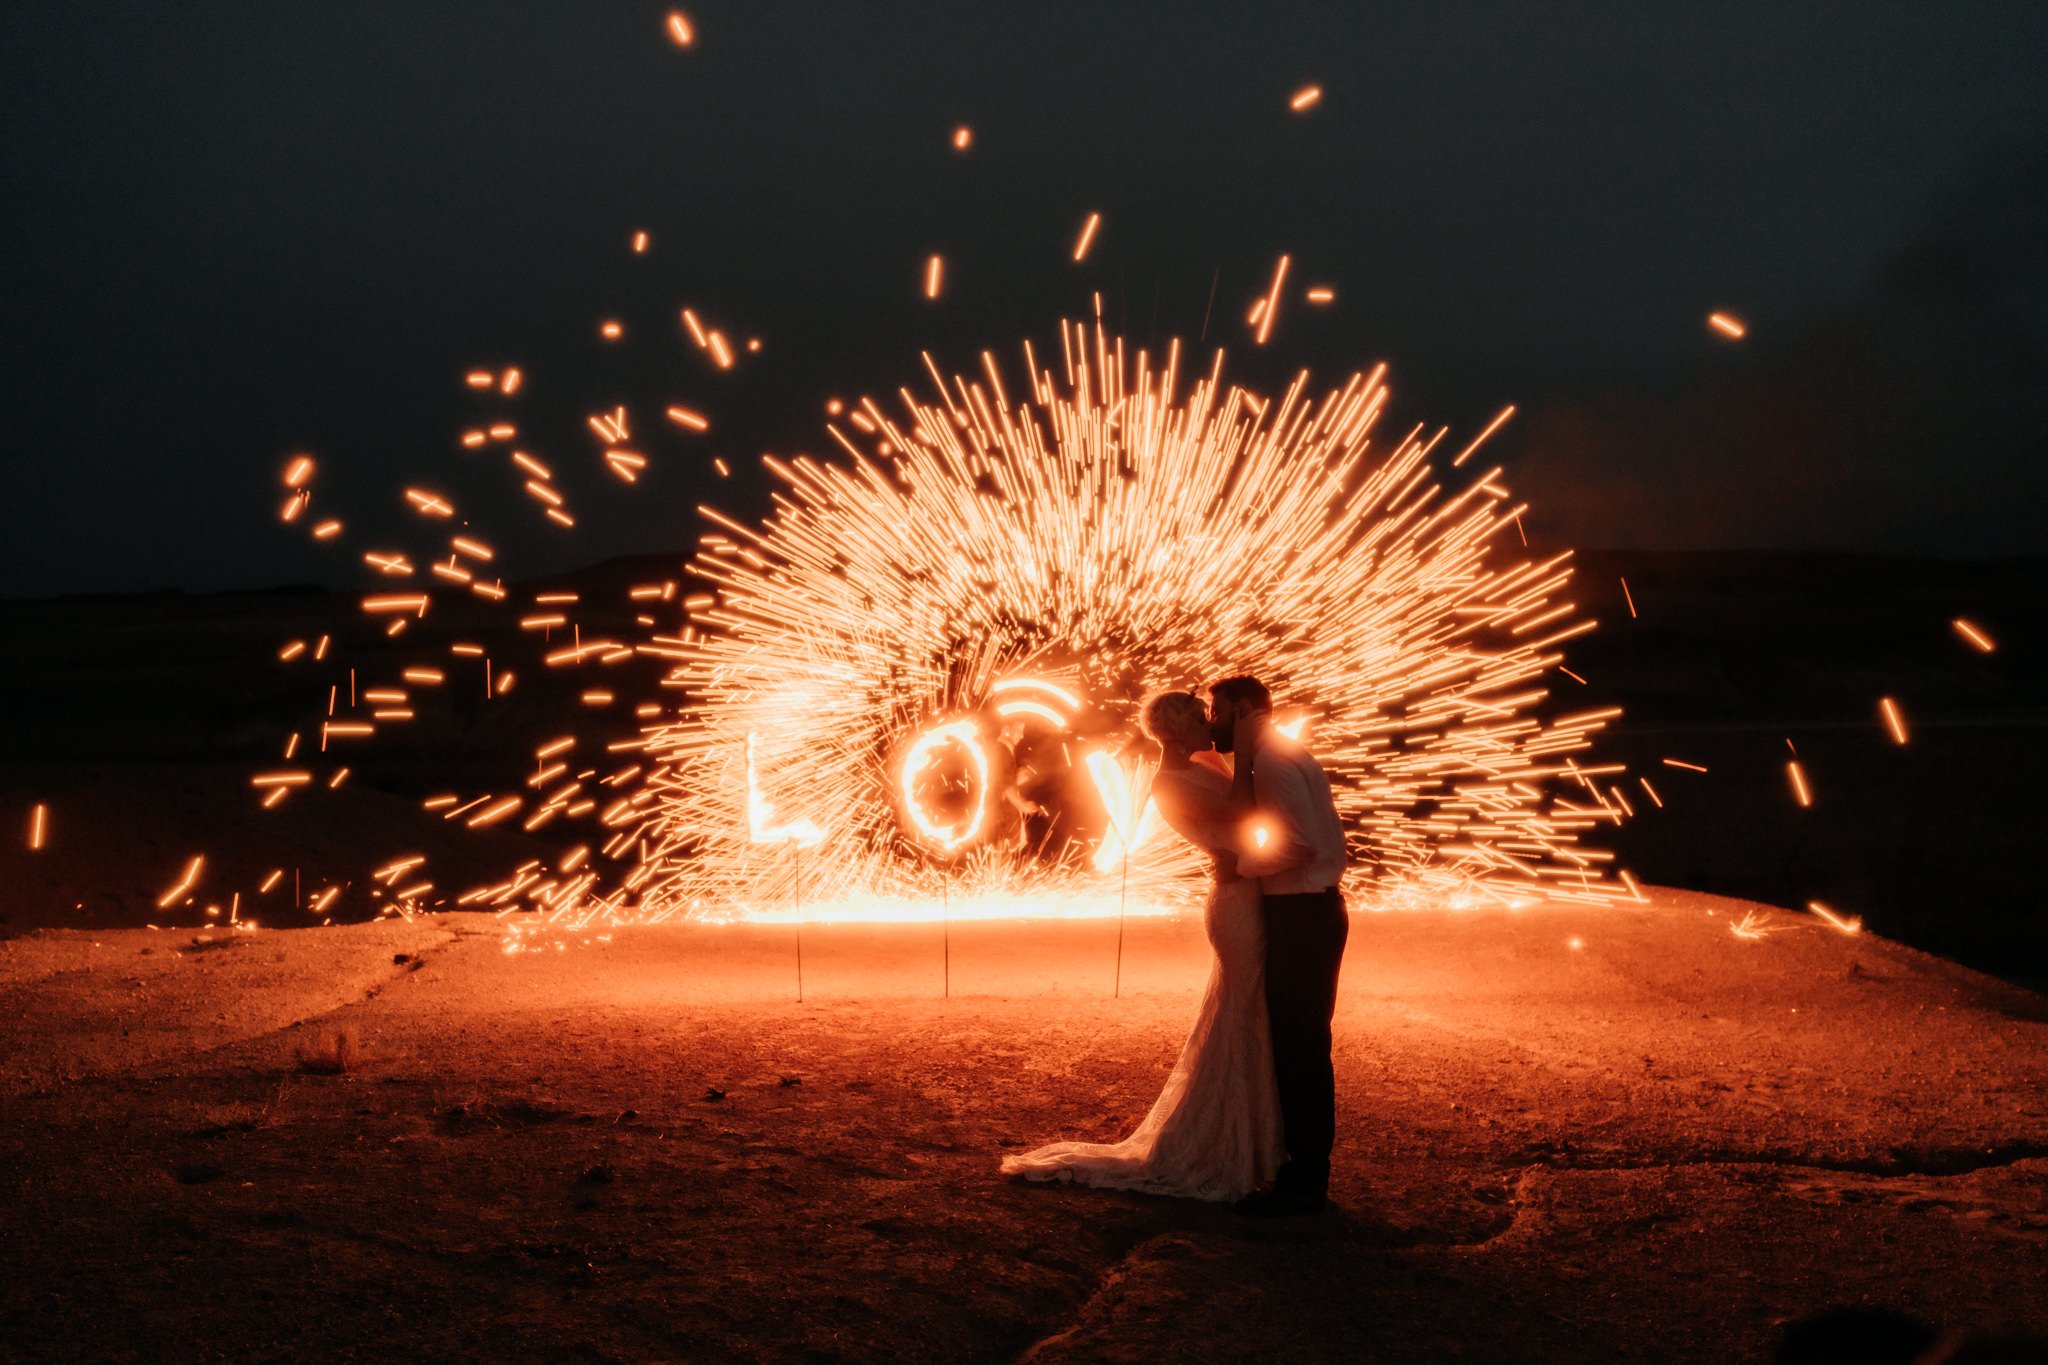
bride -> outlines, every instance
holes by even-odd
[[[1217,875],[1205,907],[1204,926],[1216,956],[1204,999],[1183,1049],[1157,1100],[1130,1137],[1111,1144],[1060,1142],[1002,1160],[1002,1173],[1038,1180],[1070,1180],[1093,1186],[1233,1202],[1273,1178],[1285,1155],[1265,999],[1263,926],[1258,882],[1235,875],[1233,793],[1223,760],[1213,753],[1206,708],[1192,692],[1156,694],[1144,707],[1141,723],[1164,752],[1150,791],[1157,810],[1175,831],[1213,856]]]

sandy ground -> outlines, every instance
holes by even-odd
[[[796,935],[787,928],[655,927],[508,956],[501,923],[480,917],[252,933],[45,931],[0,944],[1,1341],[29,1358],[1113,1359],[1743,1359],[1767,1354],[1780,1324],[1834,1304],[1888,1304],[1943,1324],[2048,1324],[2048,1000],[1897,945],[1773,911],[1761,942],[1730,934],[1742,903],[1662,891],[1650,908],[1357,916],[1337,1023],[1341,1121],[1335,1213],[1317,1220],[1251,1223],[1222,1208],[1001,1179],[1001,1152],[1058,1137],[1113,1138],[1143,1113],[1175,1053],[1207,968],[1198,925],[1132,922],[1113,999],[1116,924],[931,926],[813,927],[803,933],[804,1002],[796,1002]]]

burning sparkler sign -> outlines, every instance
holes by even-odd
[[[1513,408],[1460,446],[1419,425],[1388,442],[1376,432],[1389,398],[1381,368],[1311,399],[1306,374],[1275,399],[1227,383],[1219,350],[1205,372],[1184,376],[1178,342],[1158,358],[1075,323],[1062,326],[1056,369],[1026,345],[1020,392],[986,352],[977,375],[947,377],[927,358],[933,389],[897,416],[871,401],[827,405],[840,459],[762,457],[783,488],[769,520],[753,526],[712,510],[691,569],[712,591],[679,593],[676,581],[631,588],[644,639],[585,636],[575,592],[516,596],[488,571],[496,555],[475,533],[452,537],[446,559],[370,550],[363,562],[407,590],[366,592],[360,609],[395,637],[451,593],[485,600],[546,641],[545,666],[573,670],[653,657],[684,704],[638,706],[639,731],[605,745],[624,766],[574,772],[569,735],[539,747],[526,792],[439,793],[422,806],[468,826],[572,827],[566,854],[455,896],[458,905],[540,908],[564,924],[691,917],[912,919],[1163,914],[1198,897],[1204,860],[1158,820],[1134,713],[1146,693],[1250,671],[1276,684],[1290,733],[1311,725],[1348,831],[1354,896],[1374,906],[1636,898],[1635,884],[1579,836],[1630,812],[1617,766],[1578,761],[1614,708],[1557,714],[1545,683],[1567,641],[1592,628],[1566,599],[1570,555],[1532,556],[1507,538],[1521,517],[1495,469],[1464,469]],[[414,720],[414,693],[447,683],[448,667],[416,658],[391,683],[329,688],[317,755]],[[502,446],[544,516],[573,526],[548,465],[514,446],[519,428],[500,420],[465,433],[464,450]],[[623,406],[588,419],[608,467],[629,485],[645,465]],[[343,777],[302,765],[252,777],[267,806]],[[298,521],[313,497],[314,461],[300,456],[285,469],[284,521]],[[479,643],[462,639],[448,654],[480,663],[486,700],[503,697],[515,679]],[[410,487],[403,502],[429,526],[456,514],[439,492]],[[684,308],[683,325],[720,367],[732,363],[722,335]],[[496,400],[517,389],[512,372],[473,371],[464,382]],[[1280,257],[1254,339],[1270,330],[1289,266]],[[325,658],[325,636],[281,649],[281,664]],[[699,434],[711,424],[692,408],[668,407],[672,423]],[[608,687],[580,690],[584,709],[611,705]]]
[[[1494,469],[1449,494],[1431,476],[1442,433],[1418,428],[1384,446],[1373,438],[1387,395],[1380,370],[1310,401],[1305,376],[1276,401],[1262,401],[1223,380],[1222,357],[1188,384],[1177,345],[1156,361],[1097,330],[1064,326],[1058,376],[1027,347],[1024,394],[1013,396],[991,355],[976,377],[943,377],[900,418],[864,401],[828,428],[844,459],[766,459],[785,487],[771,520],[751,527],[717,513],[692,568],[717,589],[668,653],[688,707],[643,732],[648,800],[637,809],[627,890],[641,908],[700,914],[764,912],[777,902],[773,869],[754,850],[794,828],[770,822],[760,791],[772,783],[778,810],[802,812],[807,860],[849,915],[924,917],[923,904],[945,898],[949,913],[1113,913],[1126,874],[1135,910],[1184,902],[1199,870],[1193,850],[1164,834],[1148,802],[1131,719],[1144,693],[1247,670],[1270,678],[1315,729],[1349,831],[1357,890],[1384,903],[1453,892],[1502,904],[1541,896],[1602,900],[1631,894],[1579,834],[1622,817],[1604,767],[1571,762],[1613,710],[1543,717],[1544,679],[1565,641],[1592,627],[1561,600],[1570,560],[1501,553],[1515,515]]]

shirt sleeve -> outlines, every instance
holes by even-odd
[[[1299,766],[1273,754],[1255,766],[1254,781],[1258,799],[1256,812],[1241,821],[1236,842],[1239,875],[1249,877],[1268,877],[1305,865],[1314,854],[1304,834],[1310,809],[1308,784]]]

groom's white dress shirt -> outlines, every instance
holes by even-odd
[[[1345,838],[1326,775],[1314,758],[1299,744],[1269,729],[1261,738],[1253,762],[1255,811],[1239,844],[1238,874],[1259,879],[1265,895],[1284,895],[1317,892],[1339,886],[1346,862]]]

